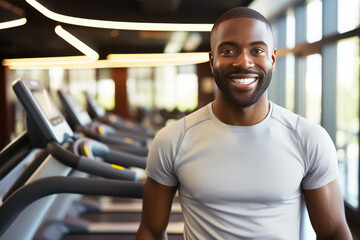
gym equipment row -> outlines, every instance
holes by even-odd
[[[44,86],[40,82],[33,80],[20,79],[13,83],[13,90],[26,111],[27,117],[27,131],[21,135],[0,152],[0,196],[2,201],[0,207],[0,239],[134,239],[141,215],[141,202],[143,182],[138,180],[140,170],[146,167],[146,144],[141,139],[151,138],[151,134],[145,133],[142,128],[127,130],[123,127],[111,131],[119,135],[119,139],[129,136],[134,142],[114,142],[98,141],[91,138],[83,132],[74,132]],[[182,239],[182,234],[183,227],[181,210],[178,204],[174,204],[175,220],[171,221],[167,230],[170,239]],[[80,215],[86,213],[103,220],[105,212],[114,214],[120,219],[109,222],[99,221],[92,221]],[[98,205],[91,196],[115,196],[117,203]],[[81,126],[79,122],[72,126],[79,129],[91,126],[91,121]],[[129,221],[129,213],[136,215],[133,222]],[[123,151],[114,146],[126,146]],[[137,133],[133,135],[125,135],[124,132]],[[91,199],[90,203],[85,203],[84,199]]]

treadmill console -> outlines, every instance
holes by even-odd
[[[63,89],[59,89],[57,92],[59,97],[61,101],[64,106],[66,113],[74,124],[78,124],[83,127],[86,126],[90,125],[92,121],[88,113],[84,107],[72,96],[68,90]]]
[[[67,122],[52,98],[49,93],[41,82],[33,80],[25,79],[20,79],[13,82],[13,89],[17,97],[25,109],[27,113],[27,115],[41,132],[46,141],[56,141],[61,144],[69,137],[73,137],[74,134]]]
[[[98,103],[95,98],[92,97],[88,92],[84,91],[85,99],[86,97],[87,104],[91,111],[98,117],[104,117],[106,114],[106,110],[98,104]]]

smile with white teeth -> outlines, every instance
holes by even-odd
[[[255,81],[257,79],[255,78],[235,78],[237,79],[233,79],[231,80],[237,84],[244,85],[245,85],[249,84]]]

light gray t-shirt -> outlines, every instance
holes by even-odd
[[[190,239],[286,239],[290,240],[299,239],[299,229],[301,214],[301,203],[302,189],[314,189],[324,186],[337,178],[338,174],[336,151],[332,141],[325,130],[321,127],[281,107],[271,103],[270,112],[262,122],[252,126],[233,126],[224,124],[214,116],[210,104],[174,123],[164,128],[158,133],[153,142],[149,153],[146,172],[148,176],[161,184],[169,186],[178,186],[180,200],[185,221],[185,238]]]

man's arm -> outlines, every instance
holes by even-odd
[[[312,190],[304,190],[304,194],[309,215],[312,225],[317,235],[317,239],[321,240],[324,239],[328,240],[333,239],[340,240],[348,240],[352,239],[351,233],[347,224],[344,211],[344,204],[341,191],[337,180],[335,180],[330,183],[320,188]]]
[[[169,187],[161,184],[148,177],[145,184],[143,194],[143,203],[142,218],[136,239],[139,240],[162,239],[167,239],[166,232],[166,228],[168,224],[172,203],[178,186],[173,187]]]

